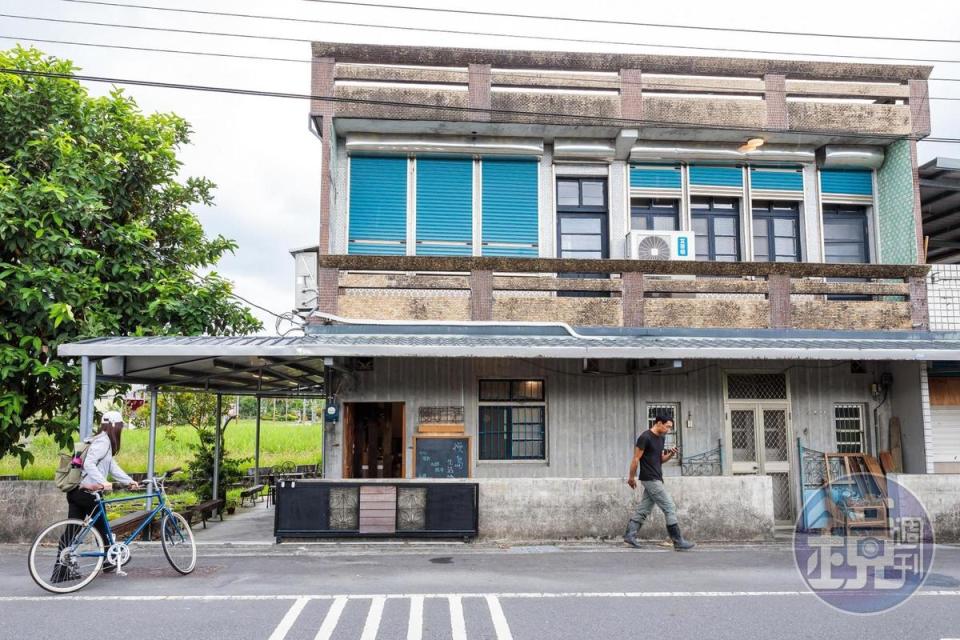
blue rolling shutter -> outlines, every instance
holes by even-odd
[[[407,173],[407,157],[376,157],[354,156],[350,162],[348,253],[372,255],[404,255],[406,251]]]
[[[689,177],[691,185],[702,186],[739,187],[743,187],[743,173],[741,168],[735,167],[701,166],[694,165],[689,168]]]
[[[630,165],[630,188],[667,189],[681,189],[681,167],[675,166]]]
[[[537,160],[484,159],[482,163],[482,256],[505,256],[534,257],[538,256],[539,229],[538,224],[538,176],[539,164]]]
[[[821,189],[824,194],[830,194],[864,196],[873,196],[872,170],[820,170]]]
[[[776,169],[750,168],[751,182],[752,189],[803,192],[803,175],[801,169]]]
[[[473,160],[468,158],[418,158],[416,168],[417,183],[416,192],[416,255],[472,255],[472,218]]]

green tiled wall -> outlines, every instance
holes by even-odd
[[[910,144],[908,140],[899,140],[887,147],[884,164],[877,172],[877,196],[880,254],[880,262],[890,264],[912,264],[917,262],[917,235],[914,208],[914,191]]]

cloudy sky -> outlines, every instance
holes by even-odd
[[[668,3],[609,1],[600,3],[488,0],[480,5],[462,0],[404,0],[402,4],[430,8],[452,8],[615,21],[908,38],[955,40],[943,43],[774,35],[480,16],[385,8],[402,0],[369,0],[340,4],[315,0],[103,0],[3,0],[0,4],[0,46],[9,47],[17,41],[75,61],[87,75],[299,93],[309,93],[309,40],[391,44],[712,55],[679,47],[709,47],[817,54],[855,62],[842,56],[877,56],[909,59],[960,60],[960,14],[955,1],[928,1],[915,6],[911,20],[879,3],[808,0],[799,8],[777,12],[770,1],[724,3],[702,0]],[[316,243],[319,231],[319,142],[307,131],[307,101],[142,87],[126,87],[144,111],[174,111],[189,120],[194,130],[192,145],[183,149],[184,175],[205,175],[218,184],[215,206],[197,210],[209,234],[223,234],[239,242],[239,250],[222,261],[217,270],[234,281],[238,293],[276,312],[288,311],[293,305],[293,262],[287,250]],[[958,101],[932,100],[933,136],[960,138],[960,81],[931,81],[931,97],[956,97]],[[289,58],[290,62],[256,61],[209,56],[113,49],[79,44],[114,45]],[[960,157],[960,145],[920,143],[921,162],[938,155]],[[933,62],[933,78],[960,78],[960,63]],[[419,28],[463,30],[502,35],[446,34],[413,30]],[[256,17],[200,15],[175,9],[249,14]],[[757,57],[805,57],[718,51],[714,55]],[[268,335],[274,332],[274,318],[257,310]],[[406,29],[348,26],[329,22],[387,25]],[[247,34],[253,37],[196,34],[183,31]],[[90,83],[91,93],[103,93],[109,86]],[[607,42],[561,42],[549,37]],[[263,16],[298,18],[304,21],[269,20]]]

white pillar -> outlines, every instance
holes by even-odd
[[[261,413],[261,398],[258,394],[256,398],[256,412],[255,445],[255,456],[254,479],[254,483],[255,485],[259,484],[260,452]]]
[[[220,442],[221,438],[222,418],[222,396],[218,392],[216,400],[215,446],[213,466],[212,489],[212,497],[215,501],[219,496],[219,467],[221,451]]]
[[[83,440],[92,437],[94,409],[94,405],[96,394],[96,385],[97,365],[95,360],[91,360],[88,356],[81,357],[81,396],[80,419],[80,439]]]
[[[155,476],[156,431],[157,410],[158,392],[156,386],[150,387],[150,403],[149,430],[147,476],[149,480]],[[154,496],[154,486],[151,482],[147,488],[148,496]],[[152,497],[147,499],[146,506],[148,510],[152,508],[153,502]]]

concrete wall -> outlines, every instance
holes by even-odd
[[[514,478],[514,479],[480,479],[480,535],[485,539],[525,541],[621,537],[642,495],[642,488],[632,491],[622,478],[556,479]],[[666,478],[666,485],[677,505],[679,523],[686,537],[701,541],[731,541],[772,539],[774,524],[772,485],[769,477],[748,476]],[[641,530],[640,537],[655,540],[666,539],[665,523],[661,512],[657,508]]]
[[[888,413],[884,412],[884,416],[891,415],[899,418],[901,426],[901,439],[903,455],[903,469],[905,473],[920,474],[933,470],[927,470],[927,441],[930,429],[926,423],[923,400],[921,394],[921,375],[925,370],[925,363],[904,362],[902,363],[889,363],[887,368],[893,376],[893,382],[890,394]],[[887,419],[881,425],[881,447],[890,440],[883,437],[889,434]]]
[[[56,488],[53,482],[41,481],[2,481],[0,485],[0,542],[31,542],[43,527],[53,522],[67,517],[67,506],[65,494]]]
[[[935,538],[938,543],[960,543],[960,474],[925,474],[921,475],[891,474],[890,477],[915,494],[926,510],[934,526]]]

